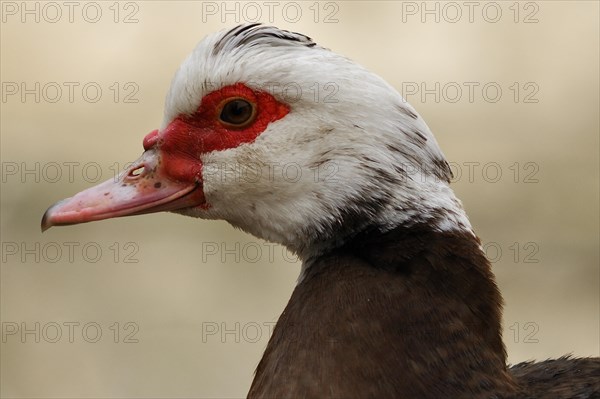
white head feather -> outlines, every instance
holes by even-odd
[[[241,82],[253,89],[267,91],[279,101],[289,104],[290,111],[285,117],[269,124],[256,140],[231,149],[202,154],[204,194],[211,208],[207,210],[187,210],[181,213],[203,218],[222,219],[258,237],[284,245],[306,259],[339,245],[352,236],[368,228],[386,231],[398,226],[425,223],[440,231],[456,230],[472,231],[461,205],[448,185],[452,173],[430,129],[398,92],[381,78],[348,59],[319,46],[303,35],[252,23],[212,34],[201,41],[176,73],[167,96],[163,129],[179,114],[192,114],[206,94],[225,86]]]

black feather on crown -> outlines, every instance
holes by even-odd
[[[214,46],[213,51],[213,56],[223,51],[232,50],[244,46],[252,46],[257,44],[266,43],[272,46],[299,45],[310,47],[317,46],[310,37],[299,33],[279,29],[275,27],[262,25],[261,23],[240,24],[227,32],[224,35]]]

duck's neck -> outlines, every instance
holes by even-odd
[[[489,397],[490,391],[498,394],[512,392],[514,387],[505,366],[506,354],[501,338],[501,298],[488,262],[476,237],[471,232],[435,232],[425,225],[416,225],[409,228],[401,227],[385,233],[362,233],[342,247],[312,261],[294,292],[276,327],[256,373],[249,397],[365,397],[386,394],[391,397],[456,397],[467,394],[471,397]]]

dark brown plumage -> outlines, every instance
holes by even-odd
[[[408,228],[398,228],[386,234],[370,233],[360,235],[343,247],[313,261],[295,290],[275,329],[266,351],[256,371],[256,376],[248,396],[252,398],[296,397],[311,398],[539,398],[592,398],[600,396],[600,360],[563,358],[539,363],[523,363],[507,369],[506,354],[501,337],[501,298],[488,262],[479,246],[479,240],[469,233],[437,233],[425,225]]]

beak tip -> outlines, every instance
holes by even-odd
[[[55,225],[53,221],[52,220],[52,212],[53,208],[55,208],[56,204],[54,204],[47,209],[44,214],[41,221],[41,231],[42,233],[49,229],[50,228]]]
[[[41,231],[42,233],[49,229],[54,224],[52,224],[48,215],[48,211],[46,211],[43,216],[41,222]]]

